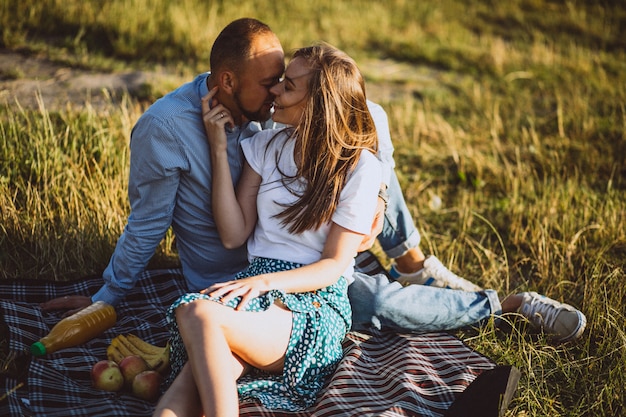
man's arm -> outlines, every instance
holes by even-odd
[[[43,310],[70,309],[66,315],[97,301],[103,301],[116,306],[134,286],[171,224],[179,181],[180,171],[186,168],[187,161],[179,148],[173,144],[172,133],[152,117],[144,116],[136,125],[131,136],[131,156],[129,182],[129,197],[131,208],[131,213],[109,263],[103,274],[104,284],[94,296],[90,297],[76,295],[51,300],[41,305]]]
[[[378,137],[378,152],[377,156],[381,163],[382,171],[382,179],[377,210],[372,224],[372,228],[370,234],[364,238],[358,249],[359,252],[370,249],[374,243],[378,235],[382,232],[384,221],[384,215],[386,207],[388,203],[388,197],[386,192],[395,163],[393,159],[393,153],[394,149],[391,140],[387,114],[381,106],[368,100],[368,107],[375,124]]]
[[[182,170],[188,169],[188,161],[174,139],[176,132],[172,132],[158,119],[146,114],[136,125],[131,135],[131,156],[129,180],[129,197],[131,212],[127,224],[108,265],[103,274],[105,284],[92,298],[93,302],[101,300],[113,305],[119,303],[134,286],[139,276],[144,270],[171,224],[176,202],[176,197]]]
[[[395,163],[393,156],[394,148],[391,139],[388,118],[384,109],[378,104],[368,100],[368,107],[371,115],[374,121],[378,138],[378,151],[377,158],[381,161],[382,169],[382,183],[388,186],[390,181],[392,171],[395,167]]]

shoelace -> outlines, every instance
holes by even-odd
[[[526,310],[532,314],[528,314],[529,318],[534,324],[543,326],[552,329],[556,321],[559,312],[556,306],[548,302],[532,297],[530,303],[525,304]],[[541,317],[537,317],[538,314]]]

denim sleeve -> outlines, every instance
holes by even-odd
[[[382,182],[388,186],[389,186],[392,172],[395,167],[395,163],[393,157],[394,148],[391,139],[387,114],[381,106],[368,100],[368,107],[375,124],[379,141],[378,146],[378,157],[381,162],[382,168]]]
[[[131,152],[130,171],[128,191],[131,208],[131,213],[108,265],[103,273],[104,285],[92,298],[93,302],[100,300],[116,306],[134,286],[171,224],[181,172],[189,169],[189,163],[182,148],[176,138],[176,134],[157,120],[145,114],[133,129],[130,146]]]

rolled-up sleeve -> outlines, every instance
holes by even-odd
[[[381,163],[382,171],[381,170],[382,176],[381,182],[388,186],[390,181],[392,171],[395,167],[395,163],[393,156],[394,148],[391,139],[387,114],[381,106],[368,100],[368,108],[373,119],[378,137],[378,151],[377,156]]]

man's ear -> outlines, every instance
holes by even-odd
[[[232,94],[236,86],[236,79],[235,74],[231,71],[225,71],[220,74],[220,89],[224,91],[229,94]]]

